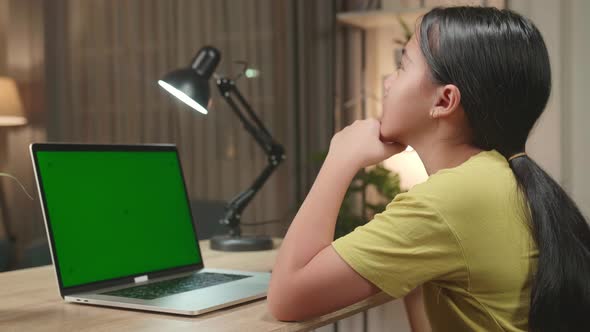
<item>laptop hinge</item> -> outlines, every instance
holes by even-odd
[[[148,281],[148,276],[146,275],[142,275],[144,276],[141,276],[134,278],[134,282],[136,283],[140,283]]]

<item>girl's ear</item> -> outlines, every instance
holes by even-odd
[[[433,106],[430,112],[432,118],[437,118],[446,117],[452,114],[459,108],[461,97],[459,89],[455,85],[447,84],[437,89],[437,95]]]

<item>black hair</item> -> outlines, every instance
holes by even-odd
[[[495,149],[507,158],[524,151],[529,133],[544,110],[551,91],[551,73],[548,51],[539,30],[530,20],[512,11],[488,7],[451,7],[433,9],[423,16],[418,27],[420,49],[429,65],[431,79],[438,84],[453,84],[461,91],[461,103],[470,126],[473,145],[485,150]],[[571,198],[535,161],[526,155],[510,160],[509,164],[515,176],[525,212],[530,222],[531,232],[539,253],[535,270],[533,274],[528,322],[531,331],[566,331],[577,330],[590,331],[590,229],[586,220]]]

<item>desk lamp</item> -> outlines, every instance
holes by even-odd
[[[207,46],[200,49],[188,67],[175,70],[165,75],[158,83],[162,88],[195,110],[203,114],[207,115],[210,96],[209,79],[214,76],[216,85],[221,95],[241,122],[245,128],[267,155],[268,164],[254,181],[251,186],[236,196],[227,204],[224,215],[220,223],[229,227],[229,234],[221,236],[212,237],[210,243],[211,249],[226,251],[243,251],[268,250],[273,248],[273,242],[269,236],[253,235],[242,235],[240,224],[240,219],[243,211],[273,172],[285,158],[285,154],[283,146],[276,142],[239,91],[233,79],[215,74],[214,72],[221,59],[221,52],[213,47]]]

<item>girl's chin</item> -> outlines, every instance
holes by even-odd
[[[385,135],[382,133],[380,133],[380,140],[385,143],[401,143],[395,135],[393,135],[389,134]]]

